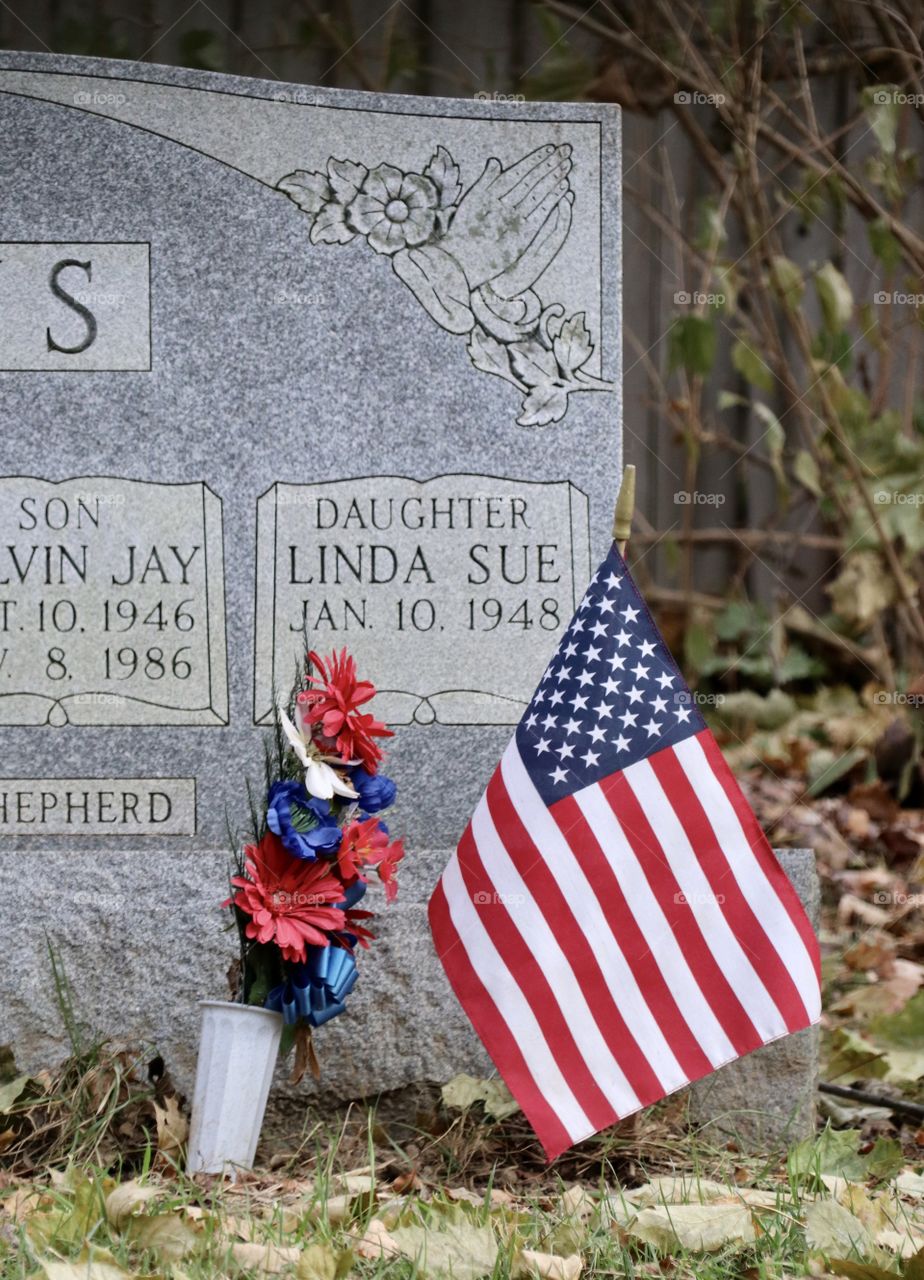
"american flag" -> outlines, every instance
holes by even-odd
[[[592,581],[432,897],[429,910],[434,941],[452,987],[551,1160],[565,1148],[748,1052],[817,1021],[820,1011],[818,947],[811,924],[719,750],[615,545]]]

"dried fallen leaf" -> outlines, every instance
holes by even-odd
[[[119,1230],[135,1211],[141,1208],[152,1200],[165,1196],[163,1188],[152,1185],[145,1185],[133,1180],[118,1185],[106,1198],[105,1203],[106,1215],[111,1225]]]
[[[909,1168],[898,1174],[894,1181],[895,1188],[903,1195],[915,1199],[924,1199],[924,1175],[917,1173]]]
[[[39,1258],[38,1263],[47,1280],[127,1280],[141,1280],[138,1276],[124,1269],[106,1249],[85,1248],[77,1257],[71,1259],[47,1258]]]
[[[231,1252],[235,1260],[242,1266],[268,1275],[277,1274],[299,1261],[301,1250],[296,1246],[282,1247],[269,1243],[263,1244],[255,1242],[237,1242],[232,1245]]]
[[[188,1123],[181,1111],[176,1098],[171,1096],[166,1098],[164,1107],[153,1104],[155,1114],[158,1154],[176,1159],[180,1154],[188,1136]]]
[[[331,1179],[330,1188],[334,1193],[345,1193],[350,1196],[355,1196],[374,1191],[376,1187],[376,1180],[374,1174],[370,1171],[359,1171],[336,1175]]]
[[[807,1245],[827,1255],[846,1256],[855,1253],[860,1257],[868,1257],[875,1252],[875,1240],[868,1228],[851,1212],[834,1200],[819,1200],[809,1205],[805,1213],[805,1226]]]
[[[503,1119],[517,1113],[520,1109],[503,1080],[497,1078],[481,1079],[465,1074],[459,1074],[444,1085],[441,1091],[444,1105],[453,1109],[465,1111],[477,1103],[481,1103],[486,1114],[496,1119]]]
[[[894,1229],[884,1229],[876,1233],[876,1240],[877,1244],[889,1250],[901,1258],[910,1258],[924,1249],[924,1234],[910,1233],[901,1232]]]
[[[128,1221],[124,1233],[139,1248],[152,1250],[168,1261],[177,1261],[196,1249],[199,1243],[199,1234],[195,1226],[185,1216],[178,1213],[160,1213],[162,1214],[133,1216]]]
[[[493,1273],[498,1255],[498,1242],[491,1228],[467,1222],[444,1224],[437,1229],[420,1226],[407,1226],[393,1229],[391,1237],[403,1256],[415,1263],[419,1275],[427,1280],[478,1280]]]
[[[597,1209],[597,1202],[581,1185],[575,1185],[565,1191],[561,1198],[561,1207],[564,1214],[584,1219],[591,1217]]]
[[[583,1264],[580,1255],[576,1254],[566,1257],[527,1250],[522,1250],[515,1258],[511,1273],[513,1277],[538,1277],[542,1280],[577,1280],[581,1273]]]
[[[335,1252],[329,1246],[319,1243],[313,1243],[303,1247],[296,1269],[297,1280],[335,1280],[340,1268],[340,1260]]]
[[[362,1237],[356,1240],[355,1251],[360,1257],[368,1259],[393,1258],[400,1256],[401,1251],[397,1243],[390,1234],[385,1224],[379,1218],[371,1218]]]
[[[653,1206],[642,1210],[635,1219],[626,1226],[627,1233],[665,1252],[671,1252],[679,1248],[694,1251],[714,1251],[730,1244],[748,1244],[754,1242],[755,1234],[751,1212],[746,1205],[713,1203],[708,1205],[690,1204]]]

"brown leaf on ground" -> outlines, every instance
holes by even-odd
[[[176,1097],[170,1096],[165,1099],[163,1107],[154,1103],[154,1109],[156,1125],[158,1154],[173,1159],[179,1159],[188,1136],[188,1123],[180,1108]]]
[[[266,1275],[279,1274],[299,1261],[301,1250],[295,1246],[282,1247],[269,1243],[265,1244],[253,1242],[237,1242],[230,1247],[234,1260],[242,1266]]]

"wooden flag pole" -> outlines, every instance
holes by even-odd
[[[630,535],[635,503],[635,492],[636,470],[635,465],[629,464],[624,469],[623,476],[616,503],[613,526],[613,538],[616,543],[621,555],[625,555],[627,542]]]

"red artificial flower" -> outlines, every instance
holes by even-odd
[[[325,946],[330,944],[330,933],[344,929],[348,914],[332,905],[343,899],[343,885],[331,871],[329,862],[321,859],[309,861],[293,858],[276,835],[268,831],[257,846],[248,846],[245,850],[246,876],[234,876],[230,882],[239,891],[229,900],[249,918],[245,930],[247,937],[262,943],[274,942],[280,949],[284,959],[296,962],[306,960],[306,944]]]
[[[354,936],[362,947],[368,949],[370,941],[375,940],[375,935],[358,923],[359,919],[374,919],[374,913],[369,911],[351,909],[346,911],[346,931]],[[353,948],[340,934],[340,940],[347,950],[352,952]]]
[[[376,863],[386,856],[389,842],[388,834],[382,829],[378,820],[374,817],[359,821],[352,821],[343,828],[338,854],[338,859],[340,872],[346,882],[350,882],[361,876],[363,866]]]
[[[370,714],[362,713],[357,709],[375,696],[375,686],[370,682],[357,680],[356,663],[345,648],[338,654],[335,650],[325,662],[314,650],[309,653],[309,662],[321,674],[307,677],[314,688],[298,695],[297,702],[303,721],[318,728],[322,736],[332,742],[343,762],[359,758],[368,772],[374,773],[383,754],[373,738],[394,736],[392,732]]]
[[[386,902],[392,902],[397,895],[398,889],[396,877],[397,866],[406,854],[401,839],[389,844],[389,837],[375,817],[360,821],[352,821],[344,828],[338,855],[340,873],[348,883],[358,878],[365,880],[363,867],[374,868],[385,887]]]
[[[398,885],[396,877],[397,865],[405,856],[405,851],[401,840],[397,840],[389,848],[385,857],[377,864],[376,869],[378,875],[385,887],[386,902],[390,903],[396,898],[398,891]]]

